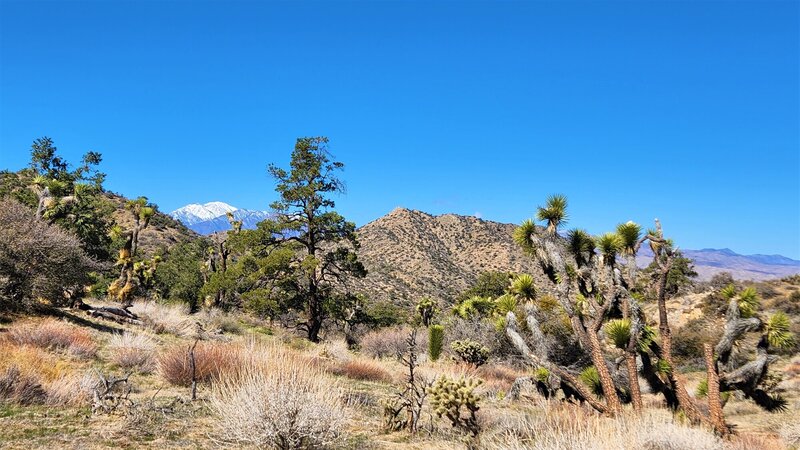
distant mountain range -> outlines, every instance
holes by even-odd
[[[190,229],[201,235],[209,235],[219,232],[232,229],[227,217],[228,212],[232,213],[235,220],[242,220],[244,229],[255,229],[257,223],[271,216],[269,212],[263,211],[240,209],[223,202],[216,201],[203,204],[190,204],[171,212],[169,215],[182,223]]]

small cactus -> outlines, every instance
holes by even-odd
[[[437,361],[441,354],[443,349],[444,333],[444,326],[436,324],[438,325],[431,325],[429,328],[428,355],[431,361]]]
[[[476,412],[480,409],[478,404],[479,399],[473,390],[482,383],[481,379],[468,379],[462,378],[455,380],[442,376],[427,391],[432,397],[431,404],[438,417],[446,416],[454,427],[463,429],[475,436],[479,434],[480,428],[477,422]]]
[[[489,356],[489,350],[484,346],[477,342],[469,340],[465,340],[463,341],[455,341],[451,344],[451,348],[457,355],[463,361],[478,367],[486,363]]]

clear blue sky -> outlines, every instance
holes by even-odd
[[[47,134],[71,161],[89,149],[103,153],[108,188],[129,196],[146,195],[166,212],[188,203],[221,200],[243,208],[264,209],[276,197],[265,167],[270,161],[286,166],[296,136],[330,136],[332,152],[346,164],[347,195],[339,199],[339,211],[360,225],[402,206],[436,214],[453,212],[513,223],[531,216],[548,193],[565,193],[571,201],[571,224],[599,234],[630,218],[648,225],[657,216],[682,248],[729,247],[741,253],[780,253],[800,260],[799,2],[446,2],[199,3],[191,2],[0,2],[0,168],[18,169],[26,164],[31,140]]]

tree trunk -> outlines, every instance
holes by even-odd
[[[640,412],[643,408],[640,389],[639,385],[638,372],[635,353],[627,352],[626,350],[625,356],[625,360],[628,373],[631,397],[631,400],[635,411]]]
[[[730,430],[726,423],[725,423],[720,395],[719,376],[716,370],[712,347],[707,342],[704,346],[704,352],[707,375],[707,392],[710,420],[713,427],[718,434],[724,437],[730,434]]]
[[[587,330],[587,336],[589,341],[591,357],[598,373],[606,402],[610,413],[615,414],[622,411],[621,404],[612,378],[605,360],[599,340],[596,333],[592,330]]]

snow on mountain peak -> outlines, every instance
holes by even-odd
[[[243,228],[248,229],[255,228],[256,224],[271,215],[267,211],[255,211],[240,209],[223,202],[214,201],[203,204],[189,204],[170,213],[171,216],[199,234],[209,234],[230,229],[230,224],[226,216],[228,212],[233,213],[235,219],[243,221]]]

